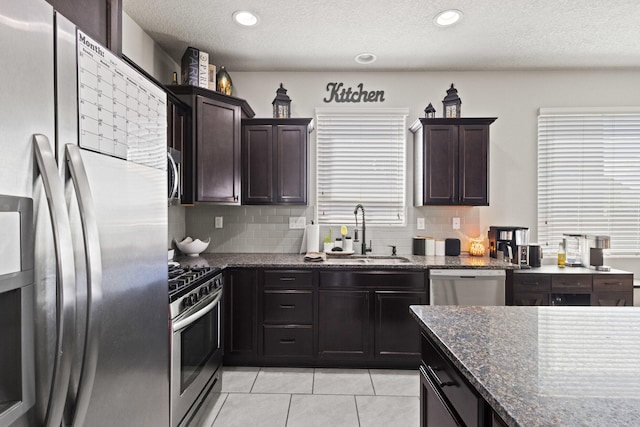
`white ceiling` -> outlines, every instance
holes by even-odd
[[[170,0],[123,0],[123,10],[138,24],[178,63],[187,46],[193,46],[209,53],[211,63],[234,71],[471,70],[617,69],[640,69],[640,0],[634,0],[402,0]],[[436,27],[432,18],[439,12],[451,7],[464,11],[463,21],[449,28]],[[260,23],[251,29],[242,27],[232,22],[232,13],[238,10],[251,10],[259,15]],[[363,65],[355,62],[353,57],[362,52],[372,52],[379,58],[373,64]]]

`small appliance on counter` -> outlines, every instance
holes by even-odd
[[[603,249],[610,249],[610,236],[604,235],[595,235],[575,233],[563,233],[563,242],[566,249],[566,266],[594,268],[598,271],[610,271],[610,267],[603,265]]]
[[[529,246],[529,259],[528,257],[530,267],[540,267],[542,263],[543,254],[542,249],[540,245],[536,243],[530,243]]]
[[[490,257],[507,261],[525,268],[529,266],[529,229],[526,227],[510,226],[491,226],[488,233],[489,245],[489,251]]]

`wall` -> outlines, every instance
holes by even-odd
[[[234,85],[234,95],[247,100],[259,117],[271,117],[271,102],[280,83],[284,83],[292,100],[292,117],[314,117],[315,108],[320,106],[347,107],[357,104],[328,104],[322,101],[327,96],[326,85],[330,82],[343,82],[348,87],[363,83],[366,90],[385,90],[385,102],[377,106],[410,108],[407,125],[424,115],[423,110],[430,101],[440,116],[442,109],[441,101],[451,83],[455,83],[462,101],[462,117],[499,117],[491,126],[490,163],[490,206],[467,208],[412,208],[412,134],[407,132],[407,176],[408,226],[403,228],[375,228],[369,233],[376,253],[387,253],[386,244],[397,244],[401,253],[410,253],[412,235],[416,235],[415,222],[416,216],[425,216],[428,229],[419,233],[438,237],[461,237],[462,233],[470,236],[485,235],[490,225],[519,225],[531,227],[532,240],[537,239],[537,164],[537,112],[540,107],[585,106],[634,106],[640,102],[640,87],[636,71],[530,71],[444,72],[238,72],[230,70]],[[242,215],[242,208],[213,208],[195,207],[186,209],[187,233],[211,235],[215,241],[208,250],[216,252],[232,248],[242,251],[251,251],[251,242],[261,242],[260,247],[273,248],[280,232],[289,232],[282,222],[271,223],[254,211]],[[229,215],[237,218],[238,224],[261,224],[250,227],[251,232],[236,230],[235,238],[232,231],[213,230],[211,215]],[[315,195],[315,133],[312,133],[310,150],[310,206],[305,212],[307,219],[312,220]],[[450,228],[452,216],[460,216],[464,227],[460,234]],[[377,105],[361,103],[356,106],[367,107]]]
[[[370,228],[368,235],[373,241],[374,253],[388,253],[388,245],[397,245],[400,254],[411,253],[411,236],[417,234],[430,235],[437,238],[485,235],[490,225],[519,225],[531,227],[532,241],[537,237],[536,165],[537,133],[537,112],[539,107],[612,106],[637,106],[640,102],[640,87],[636,71],[562,71],[410,72],[372,72],[350,73],[322,72],[236,72],[230,70],[234,83],[234,95],[246,99],[256,112],[256,117],[271,117],[271,102],[281,81],[292,98],[292,117],[314,117],[315,107],[323,106],[347,107],[354,104],[327,104],[322,101],[327,96],[326,83],[340,81],[353,88],[362,82],[366,90],[385,90],[385,102],[380,106],[410,108],[407,125],[423,115],[423,110],[430,101],[441,114],[441,102],[450,83],[454,82],[462,100],[462,115],[466,117],[490,116],[499,118],[491,127],[490,170],[490,206],[467,208],[412,207],[412,166],[411,133],[407,134],[407,227]],[[204,206],[186,207],[170,206],[168,244],[189,234],[195,237],[212,236],[211,252],[298,252],[302,238],[302,231],[288,229],[288,216],[305,216],[309,222],[313,219],[315,192],[315,133],[312,133],[310,150],[310,206],[301,208]],[[169,83],[173,71],[179,72],[179,65],[165,53],[127,15],[123,13],[123,52],[160,81]],[[632,271],[640,277],[640,262],[636,259],[607,258],[606,262],[614,267]],[[451,218],[455,216],[461,217],[462,229],[456,232],[450,228]],[[418,216],[425,217],[427,229],[418,231],[414,225]],[[225,226],[219,230],[213,226],[215,216],[223,216]],[[321,237],[328,229],[322,228]]]

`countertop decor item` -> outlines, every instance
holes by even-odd
[[[232,95],[232,80],[230,76],[223,65],[222,65],[216,75],[217,85],[217,91],[223,93],[227,95]]]
[[[453,82],[448,90],[447,89],[447,94],[443,100],[443,118],[460,118],[461,114],[461,99],[459,98],[457,89],[455,89]]]
[[[282,82],[276,92],[276,96],[272,102],[273,108],[273,118],[291,118],[291,113],[290,109],[291,99],[287,94],[287,90],[284,88]]]
[[[210,242],[210,237],[205,242],[198,239],[193,240],[191,237],[187,237],[180,242],[176,241],[175,243],[179,250],[185,255],[195,257],[204,251],[208,246]]]
[[[424,111],[425,113],[425,118],[435,118],[435,115],[436,111],[432,104],[433,103],[429,103],[427,107],[426,107]]]
[[[485,248],[484,241],[482,238],[477,238],[473,239],[469,239],[469,254],[473,256],[484,256],[485,252]]]

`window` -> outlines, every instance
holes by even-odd
[[[366,220],[368,225],[405,225],[405,154],[407,109],[377,109],[373,108],[347,109],[317,108],[316,112],[317,118],[317,178],[318,220],[319,224],[342,224],[354,221],[354,207],[359,203],[363,205],[366,211]]]
[[[585,109],[541,108],[538,120],[538,221],[539,241],[554,249],[562,237],[562,233],[574,233],[607,235],[611,237],[610,255],[640,255],[640,108],[614,109]]]

